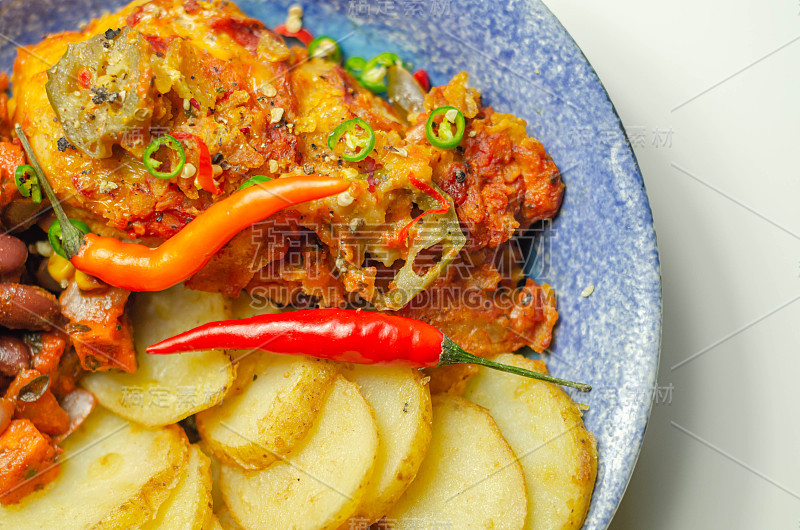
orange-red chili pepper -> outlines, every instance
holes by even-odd
[[[194,140],[197,147],[199,158],[197,172],[197,182],[202,189],[216,195],[221,193],[222,191],[213,177],[213,170],[211,158],[208,147],[202,139],[198,136],[190,133],[180,132],[174,132],[169,135],[178,140]]]
[[[175,235],[154,249],[140,244],[122,242],[118,239],[90,234],[84,236],[84,243],[70,261],[78,269],[96,277],[111,285],[134,291],[157,291],[166,289],[187,279],[198,271],[229,241],[238,233],[255,223],[265,219],[283,208],[308,201],[322,198],[345,191],[350,186],[348,182],[337,178],[312,175],[280,178],[238,191],[229,197],[212,205]]]
[[[522,376],[573,387],[585,391],[592,389],[589,385],[569,381],[532,371],[491,361],[468,353],[432,325],[414,319],[375,312],[338,309],[311,309],[278,314],[260,315],[246,319],[212,322],[147,347],[148,354],[163,354],[212,349],[264,350],[272,353],[308,356],[355,364],[406,366],[420,368],[467,363],[481,365]]]

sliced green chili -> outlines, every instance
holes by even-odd
[[[370,60],[364,67],[359,80],[362,85],[373,93],[379,93],[384,92],[388,89],[385,80],[388,67],[397,64],[402,64],[402,61],[397,54],[390,52],[384,52]]]
[[[181,143],[175,138],[169,135],[164,135],[152,141],[145,151],[143,159],[144,164],[149,173],[155,177],[162,179],[170,179],[179,175],[182,171],[185,165],[186,157],[184,149]],[[151,157],[160,149],[161,145],[166,145],[178,153],[178,162],[171,172],[161,172],[156,169],[161,166],[161,162]]]
[[[344,68],[349,74],[359,80],[363,70],[366,65],[366,61],[361,57],[351,57],[346,60],[344,64]]]
[[[17,167],[15,173],[15,183],[22,197],[31,197],[32,201],[37,204],[42,203],[42,189],[34,168],[30,165],[25,164]]]
[[[67,255],[62,245],[62,237],[63,237],[61,225],[59,221],[55,220],[51,225],[48,231],[48,238],[51,245],[55,252],[60,256],[66,259],[71,259]],[[82,221],[74,219],[69,219],[70,223],[84,235],[90,233],[90,230],[87,224]]]
[[[431,145],[440,149],[451,149],[456,147],[460,142],[463,137],[465,129],[465,119],[462,113],[454,107],[450,106],[443,106],[432,111],[427,121],[425,129],[426,136]],[[441,121],[437,123],[435,119],[441,116]],[[436,124],[437,130],[433,131]],[[455,132],[452,130],[455,126]]]
[[[239,191],[250,187],[259,184],[272,180],[273,180],[273,177],[262,175],[257,175],[252,177],[246,181],[239,187]]]
[[[346,147],[342,157],[346,161],[356,162],[362,160],[367,157],[374,148],[375,144],[375,135],[373,129],[367,122],[360,118],[354,118],[344,122],[335,128],[328,138],[328,146],[331,150],[335,149],[341,139],[344,138]]]
[[[341,50],[337,42],[332,38],[328,36],[320,36],[311,41],[308,46],[308,57],[317,57],[337,63],[341,62],[342,55]]]

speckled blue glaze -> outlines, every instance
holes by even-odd
[[[325,2],[304,1],[306,25],[318,34],[328,34],[340,40],[346,55],[372,56],[377,51],[392,50],[430,73],[434,85],[443,83],[460,70],[471,72],[471,85],[483,92],[485,102],[528,120],[528,132],[541,140],[562,171],[568,189],[560,215],[541,231],[527,270],[537,281],[550,283],[557,291],[561,318],[548,362],[552,372],[559,376],[591,383],[595,389],[589,394],[572,393],[575,399],[590,406],[584,420],[597,439],[600,462],[594,497],[585,527],[605,529],[617,508],[635,465],[652,404],[659,356],[661,324],[661,304],[659,262],[651,214],[640,171],[613,106],[595,72],[557,19],[538,0],[463,2],[444,0],[380,2],[334,0]],[[16,51],[13,43],[26,44],[40,40],[44,33],[75,28],[87,19],[125,4],[119,0],[1,0],[0,5],[0,33],[13,41],[0,42],[0,68],[9,71]],[[250,14],[273,26],[283,21],[290,0],[270,2],[243,0],[239,5]],[[594,293],[585,299],[580,292],[592,284]]]

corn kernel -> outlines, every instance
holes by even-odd
[[[91,291],[105,288],[106,284],[100,280],[93,276],[89,275],[82,271],[76,270],[74,278],[75,282],[82,291]]]
[[[54,252],[49,258],[47,268],[49,274],[56,282],[61,283],[70,279],[75,274],[75,268],[69,261]]]

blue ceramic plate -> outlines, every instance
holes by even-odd
[[[316,3],[305,0],[305,25],[317,34],[328,34],[340,40],[345,54],[371,57],[381,51],[394,51],[418,67],[427,68],[434,84],[442,84],[459,71],[469,71],[471,83],[497,111],[510,112],[527,120],[529,133],[541,140],[560,168],[568,188],[560,215],[551,223],[541,227],[527,267],[533,279],[551,284],[557,291],[561,318],[547,364],[555,375],[591,383],[595,389],[589,394],[573,394],[575,399],[590,406],[584,420],[597,439],[600,459],[597,481],[586,528],[606,528],[616,510],[635,465],[650,412],[658,366],[661,324],[661,305],[659,263],[652,218],[640,171],[614,108],[594,70],[554,15],[538,0],[512,3],[513,8],[494,1],[456,2],[452,0],[332,0]],[[9,72],[16,51],[14,45],[38,42],[45,33],[76,28],[82,22],[127,3],[120,0],[2,0],[0,10],[0,68]],[[240,0],[242,9],[271,26],[282,23],[290,0],[266,2]],[[587,298],[580,294],[590,285],[595,289]]]

